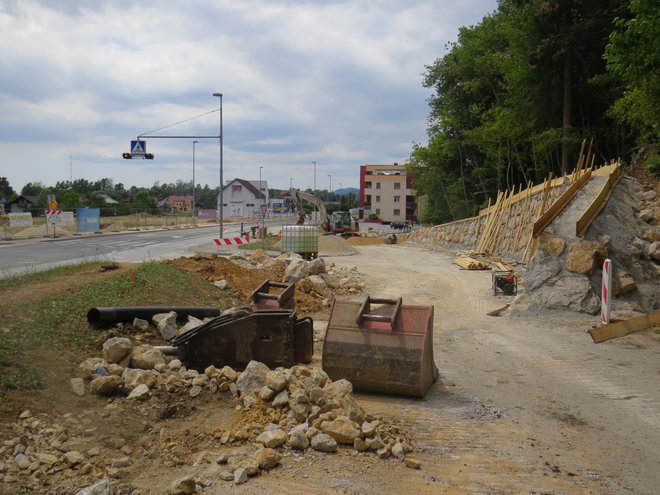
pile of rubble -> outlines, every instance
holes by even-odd
[[[188,465],[183,456],[190,458],[216,451],[213,468],[206,467],[203,474],[190,463],[192,474],[170,482],[170,494],[191,494],[201,492],[219,480],[241,484],[250,477],[277,467],[284,456],[297,452],[334,453],[341,447],[372,454],[382,459],[396,458],[410,468],[419,469],[420,463],[408,455],[412,449],[410,438],[396,426],[365,413],[353,397],[351,383],[342,379],[333,382],[322,369],[302,365],[271,370],[265,364],[253,361],[241,373],[227,366],[220,369],[210,365],[202,372],[186,368],[179,360],[163,355],[158,349],[134,344],[127,337],[111,337],[103,344],[102,356],[86,359],[77,368],[78,377],[71,379],[71,388],[76,395],[89,397],[88,393],[110,398],[106,407],[133,407],[132,416],[147,417],[149,410],[160,404],[159,420],[175,417],[178,409],[172,403],[182,400],[200,405],[219,401],[240,418],[228,427],[224,424],[197,435],[187,454],[173,455],[180,442],[167,437],[166,429],[144,426],[150,439],[140,441],[140,453],[137,445],[122,445],[120,457],[104,455],[103,442],[91,440],[97,429],[69,412],[55,422],[55,415],[36,418],[28,411],[23,412],[11,427],[16,436],[0,445],[0,482],[17,488],[14,492],[64,492],[82,495],[118,493],[144,493],[132,487],[125,487],[123,481],[138,460],[134,456],[161,457],[164,466]]]
[[[195,273],[219,287],[230,289],[240,294],[243,304],[247,303],[253,290],[259,286],[266,279],[287,283],[296,282],[295,300],[297,312],[301,314],[312,314],[329,307],[333,298],[338,295],[353,295],[361,293],[365,286],[364,278],[355,267],[345,268],[336,267],[332,262],[327,264],[322,257],[308,261],[299,255],[291,252],[284,253],[273,259],[265,251],[258,249],[248,257],[243,253],[235,254],[228,258],[223,258],[216,255],[197,255],[191,258],[181,258],[167,262],[172,266]]]

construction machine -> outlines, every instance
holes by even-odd
[[[331,214],[328,214],[323,201],[319,198],[313,195],[290,187],[289,191],[292,201],[298,213],[298,219],[297,224],[302,225],[305,220],[305,212],[303,200],[313,205],[319,213],[321,226],[326,233],[347,236],[358,235],[359,231],[359,226],[357,221],[351,217],[350,213],[345,211],[336,211]]]

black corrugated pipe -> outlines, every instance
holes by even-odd
[[[133,322],[134,318],[138,318],[150,321],[153,316],[160,313],[168,313],[172,311],[176,312],[178,320],[185,320],[189,315],[201,319],[208,317],[217,317],[220,313],[219,309],[211,307],[99,307],[90,309],[87,314],[87,319],[90,324],[95,325],[110,325],[118,323]]]

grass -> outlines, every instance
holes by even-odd
[[[53,366],[69,373],[84,357],[100,354],[95,344],[99,332],[87,324],[86,314],[89,308],[103,306],[186,305],[223,307],[223,295],[209,283],[193,274],[178,270],[163,263],[151,261],[136,265],[132,269],[112,272],[100,273],[99,269],[103,263],[86,263],[0,280],[0,296],[3,302],[0,312],[0,394],[12,389],[33,389],[43,386],[47,374],[53,374]],[[132,281],[130,274],[131,270],[135,273]]]
[[[267,251],[279,251],[281,244],[281,239],[276,236],[269,236],[262,239],[256,239],[252,241],[248,244],[239,245],[237,249],[248,250],[263,249]]]

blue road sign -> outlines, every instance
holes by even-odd
[[[146,152],[146,141],[140,140],[132,140],[131,143],[131,154],[134,156],[144,156]]]

